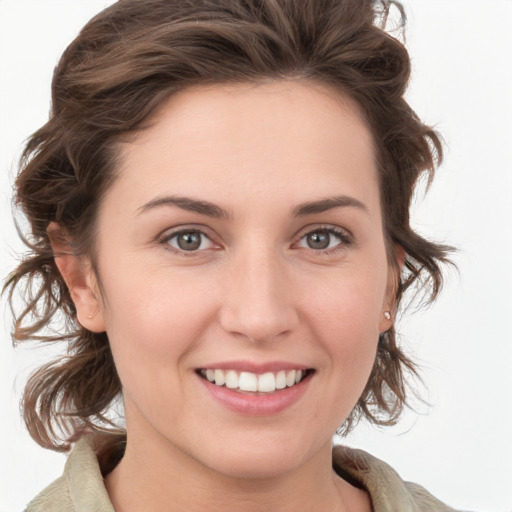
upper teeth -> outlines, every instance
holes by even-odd
[[[219,386],[225,386],[231,389],[238,389],[242,391],[259,392],[270,392],[292,386],[300,382],[303,376],[304,372],[300,370],[290,370],[288,371],[282,370],[275,373],[269,372],[262,374],[257,374],[249,372],[238,372],[234,370],[208,369],[201,370],[201,374],[209,381]]]

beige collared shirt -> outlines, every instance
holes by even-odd
[[[374,512],[454,512],[454,510],[440,502],[419,485],[403,481],[389,465],[361,450],[356,450],[336,445],[333,451],[333,467],[339,474],[367,490],[371,496]],[[82,438],[76,445],[68,459],[62,476],[56,480],[31,501],[24,512],[115,512],[105,487],[97,458],[87,438]]]

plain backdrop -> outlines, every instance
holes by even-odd
[[[460,271],[450,273],[448,284],[435,306],[413,314],[399,322],[398,327],[407,350],[420,360],[427,389],[422,392],[431,405],[417,404],[416,412],[408,412],[398,426],[384,431],[361,424],[345,442],[366,449],[394,466],[403,478],[420,483],[441,499],[459,509],[498,512],[512,511],[512,338],[510,325],[512,318],[512,59],[512,0],[405,0],[409,21],[406,41],[413,60],[413,77],[408,99],[419,115],[443,134],[447,144],[446,159],[428,196],[420,192],[414,207],[414,225],[423,235],[459,247],[455,260]],[[22,141],[45,121],[48,113],[52,70],[63,50],[90,17],[111,2],[104,0],[0,0],[0,273],[3,279],[14,266],[16,254],[22,251],[11,217],[11,188]],[[19,393],[28,370],[47,356],[42,350],[12,349],[9,333],[9,314],[0,333],[0,512],[19,510],[46,485],[61,474],[65,456],[43,450],[30,439],[21,422],[18,409]]]

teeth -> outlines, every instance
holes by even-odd
[[[258,378],[255,374],[247,372],[241,372],[239,379],[239,389],[245,391],[257,391],[258,387]]]
[[[296,385],[301,381],[304,374],[302,370],[278,371],[277,373],[269,372],[259,375],[249,372],[238,372],[234,370],[209,369],[205,370],[201,370],[201,374],[209,381],[218,386],[225,386],[230,389],[237,389],[248,392],[254,392],[269,393]]]
[[[286,373],[283,371],[281,371],[277,373],[276,378],[276,389],[284,389],[286,386]]]
[[[239,387],[239,378],[237,372],[233,370],[228,370],[226,373],[225,386],[231,389],[234,389]]]
[[[215,370],[214,373],[214,379],[215,383],[217,386],[221,386],[225,384],[226,379],[224,371],[220,370]]]
[[[270,372],[263,374],[258,377],[258,391],[263,392],[272,392],[276,390],[275,381],[275,377],[273,373]]]

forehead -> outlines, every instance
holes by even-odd
[[[192,195],[206,187],[211,195],[214,191],[245,190],[254,196],[273,186],[307,201],[308,190],[313,195],[332,195],[332,186],[342,178],[347,182],[344,186],[355,189],[342,192],[347,193],[364,192],[370,182],[377,184],[376,169],[372,136],[355,102],[338,92],[321,85],[302,81],[284,80],[253,84],[219,85],[195,87],[177,93],[161,106],[145,128],[128,143],[120,144],[119,176],[133,190],[150,194],[159,189],[178,188],[180,193]]]
[[[155,141],[162,136],[167,137],[170,124],[176,136],[186,136],[191,144],[200,135],[229,134],[231,142],[241,139],[258,137],[277,140],[296,138],[311,139],[318,143],[319,139],[341,142],[341,138],[348,139],[346,131],[340,121],[353,132],[355,137],[373,153],[373,143],[371,135],[358,104],[347,95],[331,87],[312,81],[287,79],[283,80],[271,80],[253,83],[202,85],[187,88],[174,94],[158,108],[156,112],[136,136],[137,147],[151,139]],[[130,147],[123,147],[122,152],[129,151]],[[221,127],[224,133],[218,132]]]

